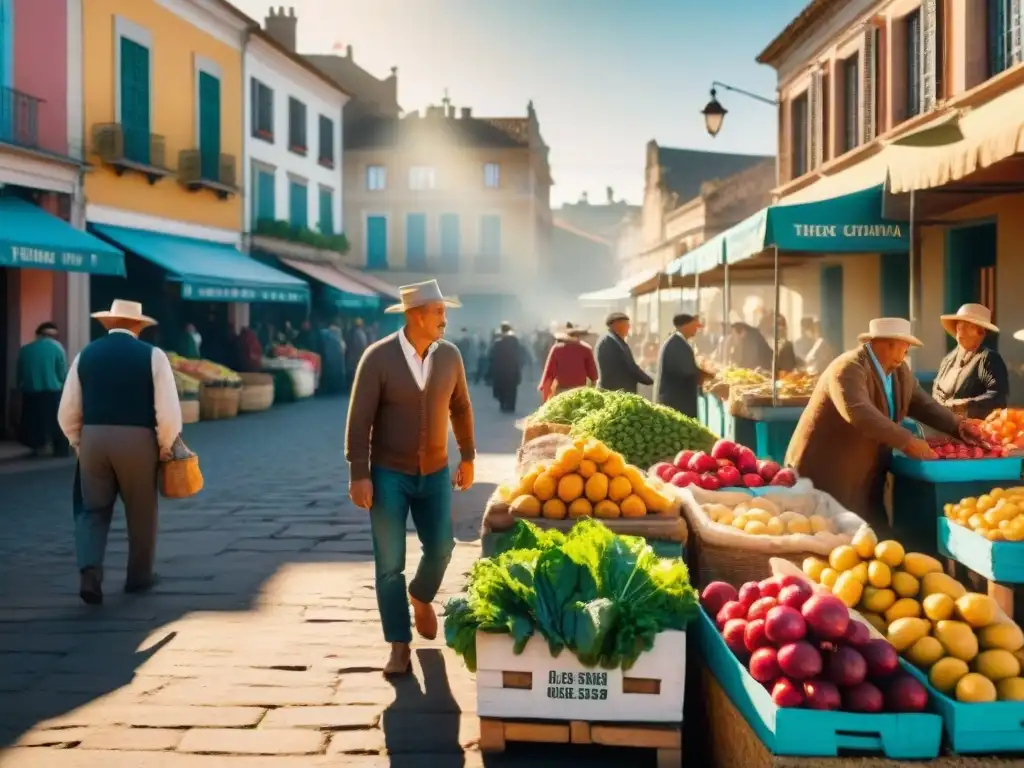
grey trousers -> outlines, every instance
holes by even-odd
[[[129,548],[127,572],[129,580],[145,580],[151,576],[155,556],[158,521],[157,479],[159,452],[155,434],[152,429],[137,427],[88,425],[83,427],[79,448],[79,463],[82,503],[75,505],[75,534],[78,569],[90,567],[102,568],[114,505],[119,495],[124,502]]]

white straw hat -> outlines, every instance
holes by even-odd
[[[401,301],[397,304],[391,305],[385,309],[385,313],[403,313],[411,309],[435,302],[443,302],[447,307],[458,308],[462,306],[460,302],[454,299],[444,297],[436,280],[429,280],[423,282],[399,287]]]
[[[991,322],[991,310],[981,304],[969,303],[961,306],[955,314],[947,314],[940,317],[942,325],[948,334],[955,337],[957,324],[962,321],[967,322],[994,333],[998,333],[1000,329]]]
[[[148,325],[157,325],[156,320],[142,313],[142,303],[120,299],[116,299],[112,302],[110,310],[99,311],[91,314],[91,317],[99,320],[106,319],[118,319],[134,321]]]
[[[922,342],[917,337],[913,335],[910,321],[902,318],[877,318],[870,321],[868,332],[859,334],[858,341],[864,343],[876,339],[888,339],[902,341],[914,346],[922,346]]]

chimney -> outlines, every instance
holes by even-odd
[[[353,59],[353,46],[350,44],[346,46],[346,58],[350,60]]]
[[[264,29],[267,34],[283,47],[292,53],[296,52],[297,34],[297,18],[293,7],[289,8],[286,16],[285,7],[281,6],[276,11],[271,7],[264,22]]]
[[[613,188],[609,185],[606,189],[607,202],[609,205],[614,204],[614,195]]]
[[[472,119],[472,107],[463,107],[460,111],[462,119]]]
[[[444,116],[444,108],[440,106],[434,105],[429,105],[425,111],[425,118],[436,118]]]

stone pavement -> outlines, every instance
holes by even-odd
[[[646,753],[584,752],[575,747],[511,748],[506,756],[485,758],[474,749],[478,730],[473,678],[442,641],[416,643],[414,676],[392,685],[380,676],[384,653],[376,612],[370,539],[366,513],[350,505],[342,449],[346,399],[309,401],[225,422],[201,423],[186,429],[186,440],[200,454],[207,488],[193,500],[163,503],[158,569],[163,580],[153,595],[128,597],[119,593],[126,555],[122,522],[112,535],[107,566],[107,604],[95,610],[79,604],[73,558],[70,505],[71,467],[66,463],[0,468],[0,740],[1,768],[254,768],[523,765],[644,765]],[[483,388],[475,390],[479,452],[476,488],[456,497],[456,552],[438,605],[462,587],[465,572],[479,554],[478,527],[483,501],[511,469],[518,434]],[[411,530],[408,552],[410,570],[418,559],[418,544]]]

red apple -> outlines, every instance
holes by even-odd
[[[744,637],[747,621],[743,619],[732,619],[727,621],[722,630],[722,636],[726,644],[735,655],[741,659],[745,659],[749,653],[746,647]]]
[[[735,466],[734,462],[728,459],[717,459],[719,468],[726,467],[726,466],[731,467]]]
[[[805,582],[795,584],[791,584],[782,588],[779,594],[778,600],[780,605],[787,606],[799,611],[804,603],[813,595],[813,589]]]
[[[683,450],[677,454],[673,462],[672,462],[677,469],[684,470],[688,469],[689,462],[694,453],[692,450]]]
[[[737,600],[745,606],[745,608],[749,608],[752,604],[762,596],[758,582],[746,582],[739,588]]]
[[[774,684],[771,693],[772,699],[776,706],[783,708],[796,708],[801,707],[804,703],[804,696],[802,687],[790,679],[785,677],[780,677]]]
[[[737,456],[739,447],[735,442],[724,439],[719,439],[712,448],[711,455],[716,459],[727,459],[734,460]]]
[[[746,618],[750,621],[757,619],[764,619],[770,610],[778,605],[778,601],[772,597],[762,597],[757,600],[749,607]]]
[[[709,473],[701,475],[700,481],[700,485],[704,490],[713,491],[717,491],[721,488],[722,484],[716,475],[715,475]]]
[[[700,481],[700,477],[695,473],[688,471],[676,471],[669,481],[674,486],[684,488],[693,485],[699,485]]]
[[[755,454],[748,448],[744,446],[739,446],[735,460],[736,465],[740,472],[744,474],[750,473],[757,474],[757,460]]]
[[[701,603],[707,611],[709,615],[716,616],[721,609],[726,603],[738,600],[737,590],[731,585],[725,582],[720,581],[716,581],[708,584],[701,593]]]
[[[702,474],[717,471],[719,462],[704,452],[697,452],[691,456],[686,468],[692,471]]]
[[[776,577],[769,577],[764,579],[758,584],[761,597],[771,597],[778,598],[782,587],[781,581]]]
[[[732,464],[718,468],[717,476],[723,487],[735,487],[740,485],[741,481],[741,477],[739,472]]]
[[[759,460],[757,467],[757,472],[766,482],[770,482],[772,479],[781,469],[777,462],[770,460]]]
[[[771,641],[767,638],[766,631],[766,619],[756,619],[747,623],[744,635],[744,642],[748,651],[752,653],[759,648],[771,645]]]
[[[745,619],[747,608],[741,602],[735,601],[729,601],[720,609],[716,616],[716,625],[722,630],[727,622],[733,619]]]
[[[760,475],[753,473],[742,474],[742,485],[748,488],[762,487],[766,484],[764,479]]]
[[[667,483],[677,471],[673,464],[666,462],[661,462],[656,464],[651,468],[650,473]]]
[[[788,468],[784,468],[777,472],[770,482],[770,486],[791,487],[797,482],[797,476],[794,470]]]

